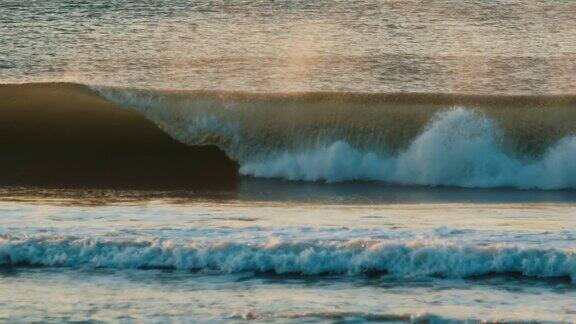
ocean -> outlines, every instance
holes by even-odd
[[[0,0],[0,226],[0,322],[238,323],[248,321],[271,323],[356,323],[360,322],[471,323],[487,322],[576,323],[576,4],[570,1],[462,0],[399,1],[249,0],[213,1]]]

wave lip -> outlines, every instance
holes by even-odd
[[[413,241],[409,242],[378,240],[322,241],[301,242],[287,241],[270,241],[264,244],[235,243],[231,242],[209,243],[180,243],[169,240],[133,240],[89,239],[70,236],[30,236],[4,235],[0,240],[0,265],[9,266],[31,265],[36,266],[133,269],[160,268],[183,270],[208,270],[224,273],[245,272],[310,275],[328,274],[349,275],[360,275],[368,273],[380,273],[399,278],[437,277],[450,278],[465,278],[488,275],[518,274],[534,278],[569,278],[576,282],[576,252],[572,250],[532,248],[502,245],[482,246],[470,246],[428,241]]]

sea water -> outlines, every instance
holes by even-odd
[[[142,113],[175,138],[190,145],[216,144],[240,164],[241,180],[238,190],[219,192],[155,192],[4,188],[0,196],[0,320],[10,322],[221,322],[253,320],[269,322],[419,322],[482,321],[576,322],[576,194],[573,100],[576,82],[576,5],[569,1],[285,1],[27,1],[5,0],[0,3],[0,83],[81,82],[115,104]],[[480,96],[456,106],[434,99],[445,94]],[[513,95],[528,96],[526,107],[506,98]],[[399,103],[385,99],[388,94],[401,95]],[[429,95],[413,100],[416,93]]]
[[[573,194],[552,191],[544,202],[538,192],[489,191],[465,189],[456,194],[450,189],[393,189],[367,185],[315,185],[299,184],[244,181],[239,192],[228,195],[206,196],[189,193],[139,193],[56,191],[3,191],[0,245],[1,319],[9,321],[76,321],[163,322],[263,320],[269,322],[311,321],[315,322],[352,321],[533,321],[570,322],[576,320],[576,266]],[[362,196],[362,186],[368,194]]]

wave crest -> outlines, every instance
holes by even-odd
[[[576,254],[570,250],[529,248],[510,246],[467,246],[421,241],[401,242],[377,240],[325,241],[304,242],[282,241],[271,241],[264,244],[244,244],[228,242],[212,243],[180,243],[168,240],[132,240],[86,239],[69,236],[28,236],[6,235],[0,239],[0,265],[18,265],[121,268],[167,268],[183,270],[211,270],[228,273],[248,271],[255,272],[291,273],[304,275],[331,274],[359,275],[365,273],[382,273],[401,278],[426,277],[462,278],[494,274],[518,273],[528,277],[543,278],[566,277],[576,280]]]

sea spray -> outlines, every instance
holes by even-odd
[[[476,187],[488,188],[499,187],[511,187],[523,189],[563,189],[576,187],[576,173],[572,163],[576,158],[576,137],[568,136],[553,146],[539,159],[524,159],[505,153],[501,145],[502,133],[492,121],[473,112],[462,108],[457,108],[438,114],[425,131],[414,140],[407,149],[394,155],[376,152],[363,152],[354,148],[344,141],[339,141],[326,146],[304,152],[290,153],[286,152],[260,161],[244,163],[240,169],[243,174],[259,177],[295,180],[337,182],[342,181],[363,180],[418,185]]]

